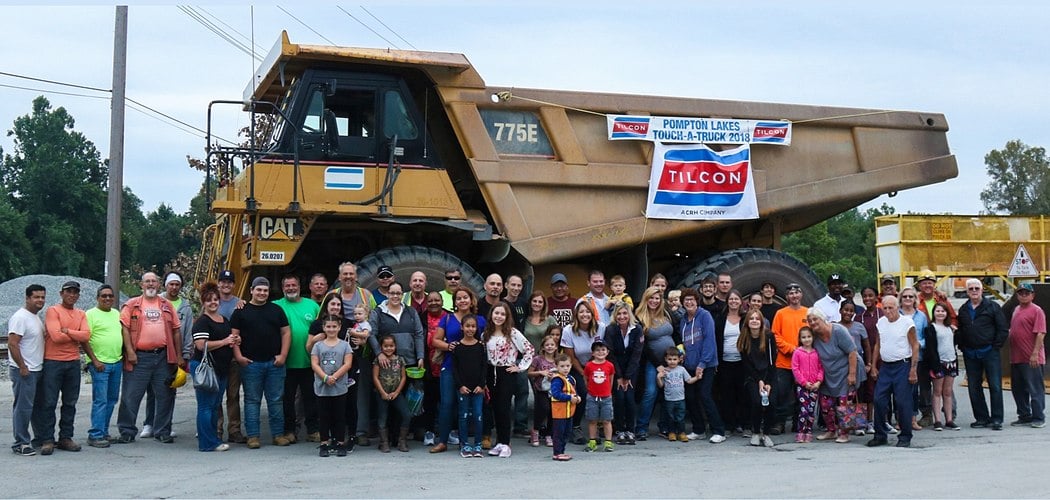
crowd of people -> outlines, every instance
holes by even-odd
[[[1047,322],[1029,283],[1017,288],[1018,305],[1008,321],[997,303],[985,297],[980,280],[967,280],[968,300],[956,312],[930,272],[899,292],[892,276],[884,277],[881,289],[862,288],[858,305],[851,290],[837,274],[827,278],[828,293],[806,308],[801,285],[768,282],[748,296],[735,289],[730,274],[706,277],[698,289],[669,290],[664,276],[654,275],[636,302],[628,295],[626,279],[599,271],[589,272],[585,296],[572,298],[565,274],[550,277],[550,295],[538,290],[525,297],[522,277],[491,274],[479,291],[464,287],[461,269],[447,269],[442,289],[430,289],[424,272],[414,271],[405,289],[388,265],[376,269],[378,287],[369,291],[358,284],[355,264],[339,265],[338,286],[331,289],[324,274],[311,275],[305,295],[297,275],[280,279],[281,299],[271,301],[271,282],[263,276],[252,279],[247,302],[234,295],[234,274],[228,271],[199,287],[200,314],[182,296],[182,276],[143,274],[140,295],[117,308],[115,291],[105,284],[96,291],[97,306],[85,312],[75,307],[81,291],[75,280],[62,285],[59,303],[44,310],[47,290],[37,284],[27,287],[25,304],[9,321],[9,363],[14,396],[12,451],[23,456],[82,450],[73,435],[83,367],[91,374],[92,402],[87,444],[98,449],[151,437],[161,443],[174,443],[175,388],[188,372],[197,400],[196,437],[200,452],[227,451],[232,443],[261,448],[261,409],[265,400],[272,446],[287,446],[302,440],[318,444],[319,456],[344,456],[376,439],[378,452],[409,451],[412,438],[438,454],[457,447],[463,458],[511,457],[512,437],[552,449],[553,460],[569,461],[568,444],[582,445],[583,452],[610,451],[648,440],[654,416],[659,437],[676,443],[704,439],[716,445],[736,434],[755,446],[774,446],[771,436],[792,432],[796,443],[830,440],[846,444],[852,435],[872,434],[867,446],[885,445],[894,433],[897,447],[908,447],[918,429],[957,430],[953,389],[961,350],[974,418],[969,427],[1002,430],[1004,419],[999,351],[1008,341],[1017,418],[1011,425],[1044,427],[1043,342]],[[137,426],[143,398],[146,402],[142,429]],[[867,415],[856,415],[859,403],[868,403]],[[109,427],[116,408],[116,433]],[[990,407],[982,383],[989,384]]]

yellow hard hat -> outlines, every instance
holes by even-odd
[[[178,367],[173,380],[170,385],[171,389],[176,389],[186,384],[187,377],[187,372],[180,367]]]

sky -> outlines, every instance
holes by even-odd
[[[411,48],[465,54],[488,85],[938,112],[947,116],[949,144],[959,163],[959,177],[947,182],[901,192],[895,198],[881,197],[861,208],[890,204],[899,212],[975,214],[983,210],[978,193],[988,185],[983,156],[1016,138],[1031,146],[1050,146],[1050,128],[1043,125],[1049,113],[1050,8],[1039,2],[647,2],[438,2],[389,2],[348,5],[317,3],[251,5],[231,2],[193,6],[194,11],[221,26],[231,37],[253,36],[260,56],[269,51],[283,29],[295,43],[369,47]],[[176,5],[132,4],[129,9],[127,96],[203,130],[209,100],[238,99],[256,67],[253,59],[201,25]],[[111,88],[115,7],[111,6],[0,6],[0,35],[6,43],[0,71],[104,89]],[[204,134],[183,132],[151,114],[127,110],[124,182],[143,200],[147,212],[164,202],[179,212],[186,211],[204,176],[187,167],[186,156],[203,157]],[[12,86],[104,96],[98,92],[67,88],[0,75],[0,144],[6,155],[15,152],[9,131],[15,118],[30,113],[32,100],[43,92],[8,88]],[[105,158],[109,156],[109,101],[102,99],[44,93],[55,107],[64,106],[76,120],[75,128],[92,140]],[[216,120],[216,134],[231,139],[244,119],[234,113]]]

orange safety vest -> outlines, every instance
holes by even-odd
[[[553,419],[563,419],[572,418],[575,412],[577,405],[569,401],[560,401],[551,396],[551,415]],[[553,376],[560,379],[564,382],[564,388],[563,392],[571,396],[576,394],[575,386],[564,376],[558,373]]]

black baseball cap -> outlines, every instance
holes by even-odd
[[[394,275],[393,269],[387,265],[381,265],[378,269],[376,274],[377,278],[389,277],[393,277]]]
[[[840,275],[840,274],[835,273],[837,274],[831,274],[828,278],[827,282],[829,285],[834,282],[844,282]]]
[[[82,289],[78,281],[67,281],[62,285],[61,290],[66,290],[70,289],[75,290],[78,292]]]
[[[235,281],[234,275],[232,271],[228,270],[222,270],[218,276],[218,282],[227,281],[231,281],[231,282]]]
[[[592,342],[591,347],[592,351],[598,347],[603,347],[608,348],[607,344],[604,342],[603,338],[598,337],[600,338],[595,338]]]

